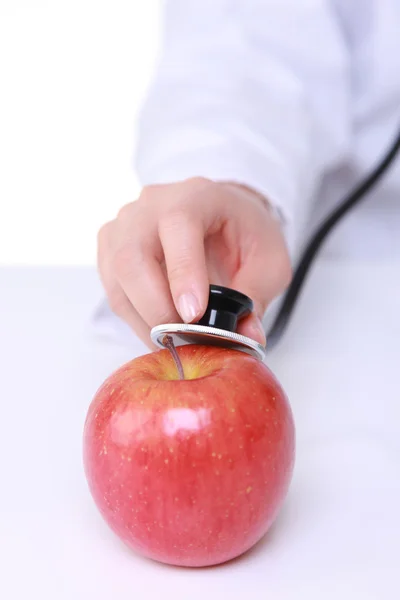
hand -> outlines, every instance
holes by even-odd
[[[174,184],[149,186],[143,189],[139,199],[123,207],[116,218],[102,227],[98,239],[98,262],[100,274],[112,310],[129,324],[141,339],[151,348],[150,329],[155,325],[172,322],[195,322],[205,313],[210,283],[231,287],[251,297],[255,307],[254,314],[241,322],[239,332],[264,344],[265,337],[260,320],[270,302],[286,288],[291,278],[291,265],[279,222],[272,214],[266,201],[250,190],[236,184],[214,183],[201,177]]]

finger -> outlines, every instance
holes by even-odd
[[[174,306],[166,275],[162,267],[163,255],[157,229],[157,210],[149,211],[147,202],[139,200],[134,203],[128,204],[120,210],[117,220],[116,238],[117,242],[117,248],[113,255],[112,268],[115,277],[131,304],[145,324],[150,328],[163,323],[174,322],[180,320]]]
[[[261,321],[259,317],[253,312],[250,316],[240,321],[238,327],[238,333],[254,340],[264,346],[266,345],[266,335]]]
[[[133,235],[131,240],[119,249],[114,256],[113,267],[116,279],[123,290],[130,303],[147,326],[151,328],[159,324],[175,322],[180,320],[174,305],[168,283],[161,265],[157,243],[153,236],[147,237],[144,241],[142,236],[137,233]]]
[[[199,319],[204,313],[207,306],[209,291],[209,282],[204,245],[204,230],[200,215],[190,214],[187,210],[170,213],[161,219],[159,225],[159,233],[164,255],[171,293],[176,309],[184,322],[190,323]]]
[[[151,349],[156,349],[155,345],[151,342],[150,333],[150,329],[136,311],[116,279],[111,268],[111,264],[113,253],[113,232],[115,232],[115,222],[111,222],[102,227],[98,235],[98,241],[97,260],[99,273],[111,310],[119,317],[126,322],[140,339]]]
[[[132,305],[120,286],[118,286],[108,291],[107,297],[111,310],[121,319],[126,322],[139,339],[141,339],[149,349],[153,350],[157,348],[151,341],[149,326],[144,322]]]

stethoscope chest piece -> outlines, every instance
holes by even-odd
[[[235,290],[220,286],[210,285],[209,300],[205,314],[197,323],[189,324],[164,324],[154,327],[151,331],[151,338],[154,344],[161,348],[165,347],[166,336],[170,337],[176,346],[191,344],[211,345],[229,348],[241,351],[263,361],[265,357],[266,348],[254,340],[236,332],[239,321],[250,314],[253,309],[253,302],[249,297]]]

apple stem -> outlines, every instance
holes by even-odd
[[[176,365],[180,380],[185,380],[184,372],[182,363],[180,359],[172,337],[168,335],[165,335],[162,341],[163,345],[169,350]]]

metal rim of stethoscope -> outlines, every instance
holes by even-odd
[[[228,348],[241,351],[262,361],[265,359],[266,350],[264,346],[252,339],[240,334],[224,329],[195,324],[163,324],[153,328],[151,332],[151,340],[159,347],[165,347],[165,335],[171,338],[175,346],[194,343],[198,344],[222,346]]]

